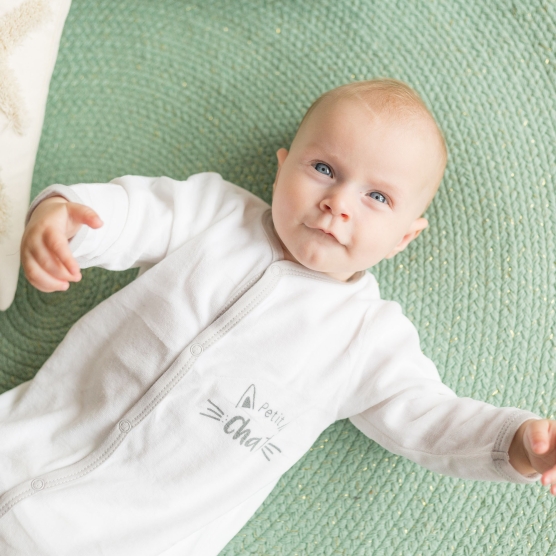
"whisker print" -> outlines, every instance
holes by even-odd
[[[213,415],[210,415],[200,412],[200,415],[203,415],[212,419],[219,421],[221,421],[221,418],[212,416]]]
[[[210,408],[207,408],[207,412],[208,411],[218,416],[218,417],[222,417],[223,414],[221,414],[217,412]]]
[[[209,399],[207,401],[221,413],[221,415],[224,415],[224,411],[223,411],[215,404]]]
[[[267,454],[267,452],[273,456],[274,452],[269,446],[271,446],[277,450],[281,453],[282,452],[280,448],[279,448],[275,445],[271,443],[268,443],[268,444],[261,447],[261,451],[267,460],[270,461],[270,459]]]

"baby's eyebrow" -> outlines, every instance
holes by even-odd
[[[370,187],[377,187],[384,190],[393,196],[398,197],[402,195],[403,189],[400,187],[391,183],[384,181],[375,179],[371,179],[368,183],[369,183]]]
[[[306,152],[313,154],[316,150],[320,154],[321,154],[328,156],[336,156],[330,151],[331,150],[326,148],[326,146],[320,143],[317,143],[313,142],[306,146]]]

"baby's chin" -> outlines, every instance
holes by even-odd
[[[346,248],[338,249],[337,245],[333,248],[328,248],[321,243],[307,242],[299,242],[289,247],[281,240],[282,246],[284,253],[284,259],[298,264],[310,270],[326,274],[337,279],[345,281],[358,272],[369,268],[360,263],[361,268],[359,268],[355,261],[349,259],[345,254]],[[337,251],[343,251],[340,255]]]
[[[324,260],[314,259],[305,260],[301,255],[294,261],[307,269],[325,274],[333,278],[343,281],[347,281],[352,276],[360,270],[351,270],[341,266],[332,264],[328,261]]]

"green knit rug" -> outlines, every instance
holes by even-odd
[[[305,109],[323,91],[353,80],[389,75],[408,82],[423,95],[445,132],[451,157],[442,188],[427,214],[431,226],[405,252],[375,268],[384,297],[398,300],[421,333],[423,351],[436,362],[444,381],[460,395],[476,397],[496,405],[513,405],[554,417],[554,399],[556,280],[555,204],[556,140],[556,4],[551,0],[327,0],[316,2],[285,0],[74,0],[66,25],[52,82],[33,182],[33,196],[49,184],[106,181],[124,174],[167,175],[180,180],[200,171],[215,171],[269,201],[277,148],[288,147]],[[346,420],[328,428],[303,459],[286,474],[265,503],[220,555],[271,555],[537,555],[556,554],[554,501],[543,487],[466,481],[440,476],[389,453],[363,436]],[[67,293],[41,294],[20,277],[14,305],[0,316],[0,388],[6,390],[32,377],[79,317],[134,278],[135,271],[117,273],[92,268]]]

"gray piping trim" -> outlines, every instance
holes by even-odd
[[[133,428],[143,420],[152,410],[174,387],[189,370],[199,355],[193,355],[190,350],[191,346],[199,343],[204,349],[209,347],[233,328],[262,301],[275,286],[282,275],[290,273],[286,270],[274,275],[270,272],[270,266],[265,273],[270,278],[260,291],[255,293],[252,299],[245,301],[246,305],[242,308],[231,318],[227,317],[226,313],[218,318],[194,339],[182,352],[188,354],[185,363],[179,355],[176,360],[136,403],[125,415],[120,418],[109,435],[100,446],[83,459],[67,467],[52,471],[39,477],[34,477],[12,488],[0,496],[0,501],[5,500],[0,507],[0,518],[19,502],[24,499],[46,489],[70,482],[91,472],[99,466],[111,456]],[[39,478],[43,481],[44,486],[38,491],[27,486]],[[119,426],[122,420],[131,421],[132,427],[127,431],[122,431]],[[147,404],[137,415],[133,416],[145,403]],[[207,333],[211,334],[205,341],[201,340]],[[172,377],[174,367],[180,368]],[[211,328],[216,328],[216,332],[212,332]],[[242,303],[240,298],[237,303]]]

